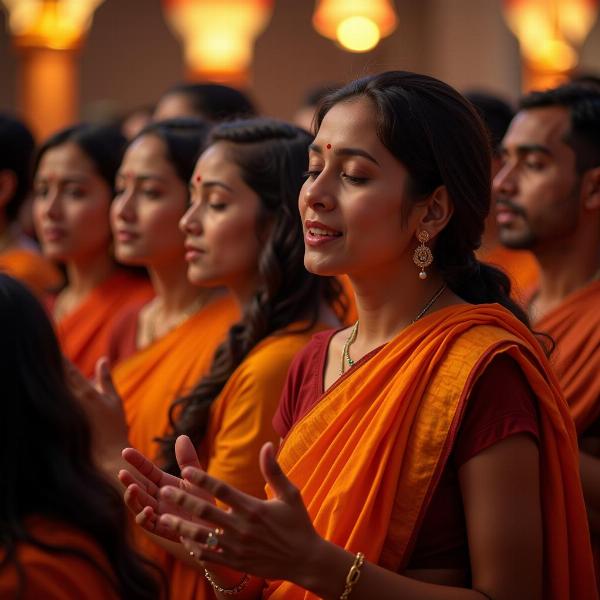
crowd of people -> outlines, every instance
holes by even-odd
[[[0,351],[5,372],[7,413],[0,424],[0,599],[215,599],[598,600],[600,582],[600,83],[591,78],[524,95],[516,111],[503,100],[478,92],[461,93],[433,77],[394,70],[313,91],[293,124],[260,115],[246,94],[219,84],[181,84],[167,91],[153,109],[132,114],[120,124],[74,124],[36,145],[25,125],[12,116],[0,115]]]

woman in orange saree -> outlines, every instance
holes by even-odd
[[[578,472],[576,435],[567,407],[539,343],[527,327],[525,314],[510,300],[508,277],[475,259],[490,201],[490,155],[485,133],[474,111],[456,91],[434,78],[402,72],[389,72],[355,81],[326,99],[317,117],[318,131],[310,150],[308,178],[300,194],[300,211],[305,233],[305,265],[309,271],[324,275],[348,274],[355,292],[359,319],[352,328],[318,335],[292,365],[275,424],[283,439],[277,462],[271,445],[263,447],[260,462],[271,499],[257,500],[193,466],[183,470],[184,485],[163,485],[158,494],[166,503],[156,526],[166,535],[180,535],[219,597],[307,599],[510,600],[596,598],[590,542]],[[142,472],[153,475],[151,464],[137,463]]]

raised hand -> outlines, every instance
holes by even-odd
[[[315,550],[323,541],[314,529],[298,489],[287,479],[275,459],[273,445],[269,443],[262,447],[259,460],[263,476],[275,493],[275,499],[261,500],[243,493],[193,467],[184,468],[181,475],[194,487],[186,489],[171,485],[160,488],[160,497],[204,522],[198,523],[186,518],[179,513],[170,511],[159,518],[160,526],[170,531],[172,536],[181,536],[188,547],[193,549],[196,556],[201,560],[224,565],[238,571],[269,579],[286,579],[293,581],[298,579],[297,568],[315,555]],[[224,510],[198,496],[197,490],[204,490],[231,508]],[[215,531],[217,544],[207,542],[209,535],[214,541]],[[190,541],[197,542],[191,546]]]
[[[123,458],[130,465],[130,469],[122,469],[118,475],[120,481],[126,488],[124,495],[125,503],[134,515],[136,523],[151,533],[172,541],[179,542],[179,536],[174,534],[170,529],[163,527],[159,520],[160,515],[168,512],[191,520],[195,518],[184,510],[161,497],[159,493],[162,488],[170,486],[197,494],[209,503],[214,502],[212,496],[196,488],[192,484],[185,480],[170,474],[162,470],[140,452],[132,448],[125,448],[122,453]],[[186,436],[180,436],[175,442],[175,453],[180,468],[192,467],[196,469],[201,468],[196,451],[190,439]]]
[[[122,448],[128,445],[128,430],[121,400],[113,384],[108,366],[107,358],[100,358],[96,365],[96,386],[86,379],[74,365],[65,359],[64,363],[67,380],[72,391],[85,411],[92,428],[94,453],[99,463],[105,465],[109,465],[119,458]]]

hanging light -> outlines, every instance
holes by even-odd
[[[9,16],[9,25],[16,47],[36,47],[60,50],[74,48],[79,45],[91,25],[93,13],[104,0],[0,0],[8,12]]]
[[[366,52],[373,49],[379,42],[381,38],[385,37],[392,33],[397,24],[397,19],[394,9],[388,0],[317,0],[313,20],[314,27],[322,36],[335,40],[344,48],[353,52]]]
[[[252,58],[254,41],[267,25],[271,17],[272,9],[272,0],[162,0],[167,20],[172,28],[183,41],[185,60],[191,72],[209,79],[228,81],[243,80]]]
[[[519,41],[522,55],[529,68],[556,73],[566,73],[575,67],[578,61],[578,51],[597,18],[598,6],[597,0],[504,0],[504,13],[507,23]]]

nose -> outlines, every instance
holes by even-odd
[[[336,205],[336,199],[323,174],[320,174],[315,180],[306,182],[301,191],[300,198],[301,202],[316,212],[327,212],[333,210]]]
[[[515,166],[509,162],[506,162],[500,169],[492,181],[492,187],[494,194],[499,195],[511,196],[515,194],[517,190],[517,184],[516,179]]]
[[[181,218],[179,222],[179,228],[182,233],[192,235],[197,235],[201,234],[203,229],[202,224],[202,212],[200,202],[193,202]]]
[[[128,187],[118,196],[114,200],[111,209],[111,214],[114,220],[118,219],[130,223],[135,221],[137,215],[135,197],[133,190]]]
[[[61,218],[62,214],[62,208],[61,195],[56,188],[52,187],[48,192],[45,204],[45,214],[49,219],[53,220],[57,220]]]

